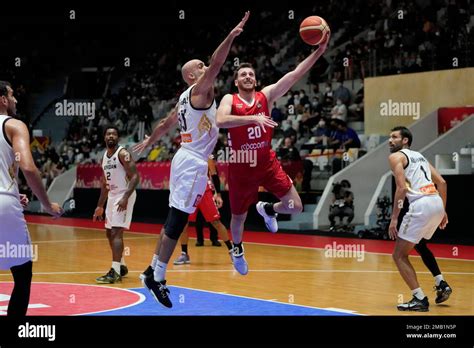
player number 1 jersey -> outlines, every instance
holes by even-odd
[[[408,165],[405,169],[406,186],[408,190],[407,195],[409,202],[411,202],[421,197],[428,195],[435,195],[439,193],[431,179],[431,172],[429,163],[421,153],[407,149],[403,149],[399,151],[406,155],[408,161]]]

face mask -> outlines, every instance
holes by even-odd
[[[330,91],[330,87],[326,87],[325,89],[327,93],[328,92]]]
[[[303,98],[305,95],[302,93],[300,93],[299,97],[300,95],[300,98]]]
[[[318,126],[322,128],[323,127],[325,126],[325,121],[321,120],[320,122],[319,120]]]
[[[341,101],[337,101],[337,105],[341,105],[343,103]]]

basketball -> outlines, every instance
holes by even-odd
[[[327,39],[330,32],[330,28],[324,19],[318,16],[310,16],[303,20],[300,26],[300,36],[304,42],[310,45],[316,45],[324,43]]]

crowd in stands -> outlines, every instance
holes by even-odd
[[[319,61],[311,71],[307,87],[301,90],[293,90],[288,93],[286,101],[272,106],[271,117],[281,125],[274,130],[273,147],[281,160],[301,160],[315,149],[346,150],[363,146],[356,131],[350,127],[351,122],[364,120],[363,98],[364,92],[363,82],[354,90],[349,81],[375,75],[394,74],[448,68],[453,56],[459,57],[462,65],[469,66],[472,57],[463,50],[473,41],[473,4],[466,0],[421,0],[413,2],[398,0],[341,0],[314,5],[311,13],[324,13],[334,35],[332,47],[341,47]],[[33,149],[36,162],[48,184],[54,177],[74,164],[86,162],[98,163],[104,147],[102,132],[105,125],[114,124],[129,141],[136,142],[151,132],[154,124],[172,108],[180,94],[186,87],[181,78],[181,66],[186,60],[197,57],[208,63],[210,45],[193,45],[193,37],[211,43],[218,43],[228,28],[223,24],[195,29],[193,33],[182,40],[189,40],[176,48],[172,45],[174,37],[168,38],[169,42],[139,58],[139,63],[123,73],[125,77],[113,93],[109,88],[98,103],[96,118],[88,121],[84,118],[72,118],[66,137],[58,146],[45,149]],[[236,40],[216,82],[216,101],[220,100],[224,94],[233,92],[233,69],[239,62],[250,62],[255,67],[260,88],[277,81],[283,74],[296,66],[309,52],[308,47],[280,22],[288,19],[288,12],[275,13],[261,11],[253,14],[246,32],[260,34],[246,36],[244,40]],[[157,161],[170,160],[178,148],[180,141],[179,132],[173,131],[153,146],[138,160]],[[216,150],[228,146],[225,130],[221,130]],[[26,93],[25,86],[15,88],[17,99]]]
[[[358,38],[342,36],[349,42],[342,48],[337,49],[332,57],[332,62],[330,66],[331,74],[336,80],[340,79],[351,80],[355,78],[363,79],[368,76],[377,76],[445,69],[461,66],[472,66],[472,49],[474,41],[474,15],[474,4],[468,0],[408,1],[389,0],[372,2],[370,9],[370,18],[360,32],[365,33]],[[452,60],[457,57],[457,62]]]

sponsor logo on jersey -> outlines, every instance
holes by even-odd
[[[269,146],[269,143],[266,141],[261,141],[263,142],[250,143],[246,143],[241,145],[241,150],[243,151],[254,150],[264,148]]]
[[[189,133],[182,133],[181,136],[182,142],[185,143],[191,143],[192,141],[192,135]]]
[[[240,109],[244,106],[243,105],[242,103],[238,103],[237,105],[236,103],[236,108]]]

